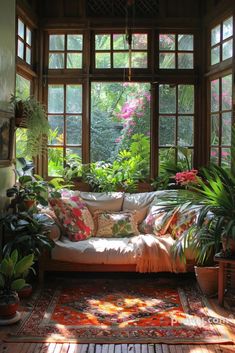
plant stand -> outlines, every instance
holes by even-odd
[[[13,317],[9,318],[4,318],[4,319],[0,317],[0,326],[3,326],[13,324],[18,322],[21,318],[21,314],[17,311],[15,315]]]
[[[219,305],[223,306],[224,304],[224,294],[228,284],[228,278],[230,278],[230,282],[235,281],[235,258],[231,259],[232,258],[225,258],[218,255],[220,254],[216,254],[213,261],[218,262],[219,266],[218,281],[218,299]]]

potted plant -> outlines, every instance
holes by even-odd
[[[15,112],[15,127],[27,127],[27,141],[25,155],[29,155],[34,158],[43,152],[46,151],[45,139],[47,139],[50,127],[47,118],[45,110],[42,104],[33,96],[29,97],[24,100],[19,99],[19,98],[12,95],[11,102],[14,106]]]
[[[193,180],[191,172],[190,177],[190,183],[187,184],[186,172],[182,179],[186,188],[185,190],[180,190],[176,193],[172,193],[164,197],[167,202],[167,209],[174,207],[178,207],[178,212],[186,213],[191,211],[197,215],[197,222],[191,226],[189,230],[185,232],[177,239],[172,249],[174,254],[180,256],[181,260],[185,260],[185,255],[189,248],[192,250],[196,260],[196,265],[204,267],[210,265],[214,268],[214,264],[213,259],[215,254],[221,252],[221,256],[234,256],[231,251],[232,249],[231,245],[235,238],[235,179],[231,172],[218,166],[212,166],[201,170],[202,178],[195,175]],[[207,285],[212,277],[211,272],[218,270],[211,269],[207,270],[209,277],[204,281]],[[222,242],[226,242],[226,247],[222,251]],[[196,267],[197,274],[202,271]],[[200,286],[205,287],[202,283]],[[218,276],[215,273],[215,278]]]
[[[29,254],[33,253],[36,261],[38,258],[45,249],[51,250],[54,246],[54,242],[48,236],[51,226],[55,223],[45,214],[36,213],[31,215],[29,212],[17,212],[19,213],[5,215],[0,221],[5,227],[5,232],[8,233],[10,240],[4,245],[3,251],[6,256],[10,254],[13,250],[17,249],[20,256],[25,256]]]
[[[16,314],[19,303],[19,298],[17,292],[26,286],[27,284],[24,277],[27,272],[31,269],[34,262],[34,255],[30,254],[20,259],[19,260],[18,251],[15,249],[11,254],[4,257],[0,264],[0,318],[6,320],[11,320]]]

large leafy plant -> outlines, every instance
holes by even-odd
[[[221,243],[224,239],[227,243],[231,239],[235,240],[235,179],[231,172],[218,166],[212,166],[201,170],[202,178],[197,178],[197,186],[191,186],[185,190],[181,190],[161,197],[164,209],[169,212],[174,206],[178,212],[186,213],[193,212],[197,217],[196,223],[191,226],[189,230],[183,233],[176,241],[173,247],[174,254],[180,256],[182,260],[185,260],[186,249],[191,248],[195,255],[198,264],[204,265],[209,263],[213,259],[213,255],[221,250]]]
[[[11,239],[4,247],[3,251],[6,256],[10,255],[13,250],[17,249],[19,253],[19,256],[25,256],[32,253],[36,260],[40,255],[45,248],[49,250],[54,246],[54,242],[47,236],[50,231],[51,226],[53,225],[53,221],[44,214],[32,214],[24,212],[20,212],[18,213],[5,215],[0,221],[6,227],[6,232],[10,234]]]
[[[3,259],[0,264],[0,290],[4,295],[8,295],[15,291],[19,291],[20,290],[27,285],[25,277],[29,270],[31,269],[34,262],[34,255],[30,254],[22,258],[19,258],[16,248],[10,255],[6,255]]]

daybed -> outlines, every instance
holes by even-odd
[[[55,246],[52,250],[50,256],[42,257],[40,261],[40,279],[42,280],[45,271],[120,271],[153,272],[184,272],[189,269],[178,259],[174,259],[171,253],[171,247],[175,242],[174,238],[181,232],[186,230],[193,220],[191,216],[184,221],[185,225],[182,229],[182,221],[177,229],[177,218],[175,213],[170,218],[166,219],[158,203],[159,198],[164,191],[149,192],[132,194],[119,192],[105,193],[81,192],[64,192],[61,202],[66,199],[72,199],[76,201],[77,196],[85,205],[94,223],[94,228],[91,235],[85,239],[77,241],[78,239],[73,237],[69,239],[66,229],[70,231],[73,221],[70,214],[70,218],[58,215],[58,203],[51,203],[62,227],[58,232],[58,226],[51,232],[51,236],[54,238]],[[118,229],[114,223],[117,221],[119,225],[123,226],[122,220],[123,214],[129,216],[128,221],[132,222],[134,218],[134,225],[127,225],[127,229]],[[110,225],[110,216],[113,223]],[[87,223],[91,222],[90,217]],[[172,228],[172,221],[174,225]]]

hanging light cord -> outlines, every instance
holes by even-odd
[[[126,31],[125,36],[126,34],[126,40],[128,44],[128,80],[131,81],[131,77],[132,73],[131,68],[132,70],[132,28],[134,24],[134,0],[127,0],[126,13]],[[132,20],[132,22],[130,25],[130,20]]]

